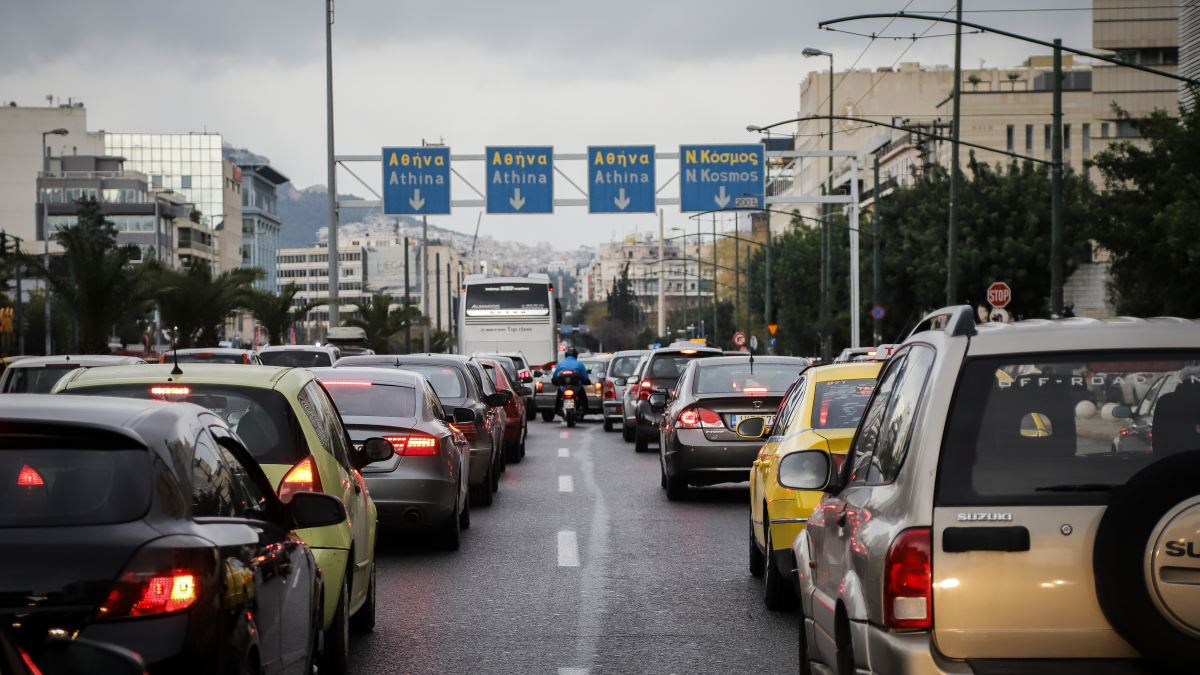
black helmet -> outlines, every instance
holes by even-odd
[[[578,351],[573,347],[568,347],[565,352],[565,357],[578,357]]]

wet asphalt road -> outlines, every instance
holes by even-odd
[[[562,675],[630,673],[794,673],[798,662],[796,614],[767,612],[761,601],[761,583],[747,572],[747,484],[695,490],[687,503],[669,503],[660,487],[657,451],[639,455],[615,433],[606,433],[593,419],[569,431],[560,423],[531,422],[525,460],[508,468],[493,507],[475,509],[460,551],[446,554],[410,537],[383,534],[378,549],[378,612],[375,632],[355,638],[351,646],[351,673],[546,673]]]

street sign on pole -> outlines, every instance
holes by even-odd
[[[642,146],[589,146],[587,156],[589,213],[653,213],[655,209],[655,146]]]
[[[553,214],[553,148],[548,146],[488,146],[485,154],[487,209],[488,214]]]
[[[886,315],[886,311],[884,307],[880,305],[874,305],[870,311],[870,316],[875,320],[882,320]]]
[[[680,180],[681,212],[701,212],[725,209],[761,209],[765,202],[765,148],[760,144],[716,144],[712,145],[685,145],[680,147]]]
[[[1001,309],[1007,306],[1011,301],[1012,294],[1011,287],[1005,282],[999,281],[991,284],[987,290],[987,302],[994,308]]]
[[[383,160],[383,193],[384,213],[391,215],[445,215],[451,213],[450,176],[450,149],[446,147],[384,147],[382,152]]]
[[[779,325],[778,323],[768,323],[767,326],[768,331],[771,336],[775,336],[777,332]]]
[[[738,347],[744,347],[747,342],[747,337],[744,332],[739,331],[734,333],[732,340],[733,344]]]

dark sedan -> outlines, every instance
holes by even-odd
[[[450,355],[410,354],[406,355],[368,355],[344,357],[334,364],[336,368],[355,367],[389,367],[416,372],[427,379],[441,401],[452,413],[454,408],[469,408],[474,412],[475,422],[456,425],[470,443],[469,491],[472,506],[490,506],[498,488],[503,459],[502,444],[505,423],[503,409],[509,395],[498,393],[478,363],[464,356]]]
[[[652,392],[661,391],[670,395],[675,388],[682,374],[692,361],[723,356],[721,350],[685,341],[650,352],[641,372],[641,380],[633,398],[633,438],[636,452],[648,452],[650,442],[657,439],[661,409],[650,405],[649,400]]]
[[[334,399],[353,443],[357,446],[372,437],[381,436],[392,444],[395,452],[386,460],[369,464],[362,469],[363,477],[379,514],[380,524],[390,530],[417,528],[432,532],[444,548],[454,550],[459,547],[460,533],[470,522],[467,480],[471,446],[452,423],[466,425],[474,422],[474,412],[469,409],[445,410],[429,382],[420,374],[403,370],[376,368],[315,368],[311,369]]]
[[[663,486],[672,500],[682,497],[689,486],[746,481],[761,444],[761,440],[743,438],[736,433],[737,425],[745,419],[763,418],[767,428],[771,427],[782,397],[801,372],[811,364],[805,358],[766,356],[751,359],[747,356],[720,356],[690,362],[678,382],[675,395],[669,402],[663,392],[652,395],[648,403],[662,412],[660,428],[660,459]]]
[[[336,497],[300,492],[286,505],[281,503],[257,463],[221,418],[196,405],[111,398],[59,396],[50,407],[42,396],[15,395],[0,401],[0,547],[0,620],[16,629],[18,638],[35,659],[48,641],[64,634],[115,645],[139,654],[155,673],[311,673],[314,667],[322,624],[322,576],[311,551],[293,530],[343,522],[346,510]]]

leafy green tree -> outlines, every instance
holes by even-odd
[[[150,264],[150,272],[154,285],[154,296],[158,304],[163,327],[177,329],[177,347],[182,348],[197,346],[214,346],[219,342],[221,329],[231,314],[236,310],[250,307],[254,296],[253,283],[265,275],[259,268],[237,268],[214,275],[209,262],[198,258],[193,258],[192,262],[180,271],[156,264]]]
[[[1118,113],[1133,125],[1145,142],[1118,141],[1096,155],[1092,163],[1099,171],[1106,187],[1090,232],[1093,239],[1111,254],[1112,282],[1109,293],[1120,313],[1147,316],[1157,315],[1200,316],[1200,184],[1200,106],[1180,110],[1179,118],[1171,118],[1161,109],[1145,119],[1130,119],[1123,111]]]
[[[304,301],[297,303],[294,296],[301,290],[296,284],[288,282],[278,293],[256,289],[252,290],[247,300],[248,308],[262,326],[267,334],[268,341],[274,344],[283,344],[287,339],[289,329],[299,322],[303,321],[309,312],[316,307],[322,305],[325,301]]]
[[[386,293],[376,292],[359,310],[357,316],[352,316],[343,321],[343,325],[363,328],[366,333],[370,348],[381,354],[397,351],[412,351],[412,345],[403,346],[402,333],[407,326],[412,333],[413,343],[421,344],[421,336],[418,331],[411,331],[413,327],[426,324],[427,320],[421,313],[417,305],[413,303],[404,304],[400,307],[392,309],[394,299]],[[433,336],[431,336],[431,349],[433,349]]]
[[[113,325],[143,314],[149,306],[149,294],[143,267],[129,265],[140,255],[136,246],[116,246],[116,227],[102,215],[99,203],[93,197],[77,201],[79,207],[76,224],[62,228],[54,236],[64,251],[47,269],[38,256],[22,255],[20,262],[46,278],[53,293],[53,301],[71,308],[78,337],[77,350],[82,353],[109,353],[108,338]]]

